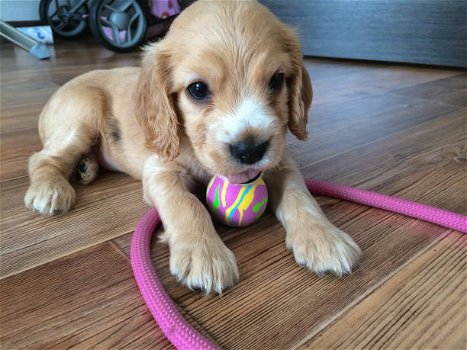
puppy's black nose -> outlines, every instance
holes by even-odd
[[[270,144],[269,140],[261,143],[257,143],[252,139],[247,139],[247,140],[232,144],[229,145],[231,155],[236,159],[242,163],[250,165],[255,163],[261,160],[266,152]]]

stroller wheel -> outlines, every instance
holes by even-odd
[[[117,52],[127,52],[132,50],[141,44],[144,38],[147,28],[147,20],[145,12],[139,2],[135,0],[95,0],[92,4],[90,12],[90,27],[95,37],[100,41],[108,48]]]
[[[39,9],[41,20],[50,26],[54,33],[65,38],[72,38],[77,36],[85,30],[87,26],[87,17],[88,11],[87,4],[87,0],[41,0]]]

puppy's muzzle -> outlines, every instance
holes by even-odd
[[[229,149],[232,156],[241,163],[249,165],[259,162],[264,156],[268,149],[270,144],[269,140],[262,142],[258,143],[253,139],[245,139],[247,140],[228,145]]]

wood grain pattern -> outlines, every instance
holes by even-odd
[[[367,146],[378,139],[385,138],[394,133],[402,131],[450,112],[463,109],[461,107],[434,103],[426,100],[408,98],[388,93],[352,101],[345,101],[333,104],[328,108],[317,106],[311,113],[312,117],[309,128],[311,135],[310,140],[306,145],[290,139],[290,144],[294,147],[292,155],[298,161],[300,166],[305,166],[309,163],[332,157],[338,154],[343,154],[355,148],[366,145]],[[366,106],[365,114],[361,109],[362,104]]]
[[[128,261],[109,243],[104,243],[17,275],[4,279],[0,291],[0,322],[1,326],[0,345],[2,349],[57,349],[74,348],[81,349],[94,348],[105,349],[138,346],[147,348],[151,346],[168,349],[172,347],[155,325],[138,293]],[[138,342],[138,338],[150,335],[150,345]]]
[[[59,85],[45,81],[37,82],[12,83],[10,79],[5,75],[9,74],[2,71],[0,102],[2,107],[1,126],[0,132],[3,140],[4,135],[17,133],[29,129],[36,129],[37,125],[37,118],[42,108],[43,101],[47,99],[55,92]],[[18,123],[18,118],[21,118],[21,123]]]
[[[154,262],[168,292],[182,308],[207,330],[213,339],[226,349],[285,349],[305,338],[309,332],[357,301],[372,290],[437,238],[444,230],[396,215],[368,209],[349,203],[340,203],[331,207],[323,206],[330,219],[353,236],[365,253],[358,271],[340,280],[330,276],[319,278],[297,266],[290,252],[285,249],[283,228],[270,215],[250,229],[227,231],[224,236],[227,246],[232,249],[237,257],[240,268],[241,280],[239,284],[219,297],[206,297],[194,294],[177,284],[168,271],[168,251],[166,246],[156,244],[154,248],[155,257]]]
[[[22,199],[28,184],[26,161],[31,152],[40,148],[36,127],[38,114],[49,96],[61,85],[74,76],[92,69],[139,64],[139,54],[118,55],[107,51],[88,38],[77,41],[57,42],[53,61],[35,61],[28,54],[5,43],[0,44],[2,88],[0,92],[1,109],[0,152],[0,238],[0,346],[4,349],[87,348],[166,349],[169,345],[149,316],[131,276],[128,257],[131,232],[147,208],[143,201],[140,183],[123,174],[104,172],[91,186],[77,186],[78,200],[75,208],[65,216],[39,217],[23,208]],[[426,292],[433,281],[443,281],[445,290],[460,298],[459,279],[439,276],[452,264],[453,272],[462,269],[459,257],[466,244],[457,234],[433,225],[347,202],[321,197],[319,201],[329,218],[355,238],[364,251],[358,271],[342,279],[327,276],[319,278],[298,267],[284,243],[284,229],[270,213],[255,225],[240,230],[217,225],[218,232],[237,257],[241,274],[240,283],[220,296],[205,296],[180,286],[168,271],[168,247],[153,241],[153,260],[162,282],[190,322],[225,349],[285,349],[299,346],[324,347],[342,344],[348,348],[368,345],[407,348],[455,348],[465,340],[462,318],[449,321],[439,334],[422,331],[429,326],[421,317],[450,315],[450,299]],[[306,176],[337,181],[432,204],[466,214],[466,146],[465,73],[457,70],[310,59],[305,62],[313,78],[315,102],[310,114],[310,139],[303,143],[288,138],[288,148]],[[402,314],[419,293],[427,294],[417,314]],[[394,306],[397,318],[380,300],[399,300],[401,293],[409,296],[407,303]],[[342,337],[349,329],[349,322],[360,325],[355,336]],[[452,334],[448,340],[444,335],[447,326]],[[407,332],[399,326],[406,320]],[[452,307],[461,307],[459,299]],[[381,305],[381,312],[372,312]],[[424,334],[417,341],[415,334]]]
[[[327,328],[299,347],[301,349],[379,349],[383,348],[394,349],[465,349],[467,338],[465,327],[467,323],[467,293],[466,276],[467,260],[464,248],[467,242],[467,236],[455,233],[434,244],[429,250],[414,260],[370,295]]]
[[[463,73],[455,76],[419,84],[414,88],[406,88],[408,87],[393,90],[393,93],[414,97],[424,98],[429,100],[454,105],[458,105],[463,107],[467,107],[467,74]]]
[[[384,137],[377,142],[359,147],[334,157],[313,163],[303,168],[303,173],[311,177],[332,180],[375,190],[389,194],[397,194],[412,200],[416,200],[466,214],[466,204],[464,200],[466,193],[464,181],[465,177],[466,165],[462,158],[465,151],[466,134],[464,128],[466,120],[466,109],[445,114],[441,117],[430,122]],[[411,190],[423,188],[417,195],[407,193]],[[459,187],[455,188],[453,182],[458,183]],[[438,185],[433,187],[428,184],[430,183]],[[437,191],[436,196],[432,191]]]
[[[2,166],[0,170],[0,182],[27,176],[27,169],[26,165],[31,154],[40,150],[40,139],[36,128],[26,129],[27,130],[16,131],[1,135],[0,146],[0,155],[2,162]],[[34,119],[37,125],[37,115]]]
[[[28,209],[24,208],[23,199],[28,183],[27,177],[9,180],[1,183],[2,199],[2,263],[0,267],[1,276],[5,277],[48,262],[90,246],[106,241],[133,230],[139,218],[148,208],[142,199],[141,183],[123,174],[115,174],[109,173],[97,179],[91,186],[77,186],[77,201],[74,208],[68,214],[51,217],[45,216],[39,216]]]
[[[391,66],[389,71],[377,65],[361,66],[357,68],[350,66],[341,74],[339,74],[339,68],[335,74],[335,66],[319,65],[320,61],[317,61],[317,66],[313,59],[313,64],[308,65],[311,78],[312,78],[314,91],[314,99],[313,108],[326,103],[340,102],[345,99],[350,102],[357,98],[392,91],[396,91],[405,88],[412,90],[412,87],[422,84],[432,83],[442,79],[447,79],[453,76],[461,76],[459,71],[440,70],[427,68],[422,72],[411,67],[403,66]],[[319,78],[324,73],[324,79]],[[444,87],[446,93],[449,90]]]

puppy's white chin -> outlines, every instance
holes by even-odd
[[[246,183],[255,178],[261,173],[259,170],[253,169],[249,169],[240,173],[239,173],[227,175],[225,177],[230,183],[237,184]]]

